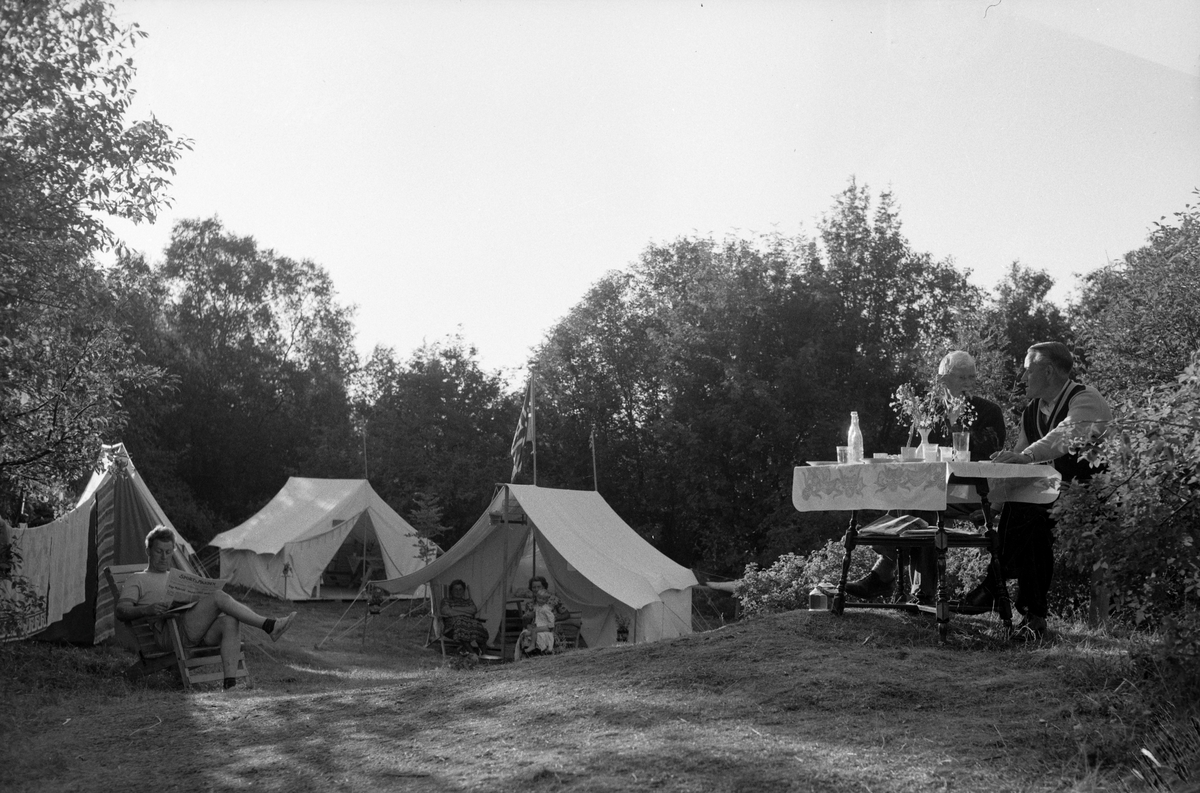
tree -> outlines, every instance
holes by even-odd
[[[1200,320],[1195,299],[1200,293],[1200,207],[1188,203],[1183,211],[1174,214],[1176,224],[1155,223],[1146,246],[1125,255],[1124,259],[1084,276],[1080,297],[1072,309],[1072,317],[1091,368],[1094,383],[1109,395],[1134,395],[1153,385],[1171,383],[1188,364],[1191,354],[1200,347]]]
[[[347,384],[357,365],[353,349],[352,309],[339,305],[330,277],[321,267],[308,260],[297,261],[260,248],[252,237],[231,234],[215,219],[178,221],[162,262],[153,268],[137,257],[124,257],[115,276],[128,290],[129,322],[149,360],[168,372],[173,388],[170,399],[132,400],[141,424],[126,443],[134,454],[156,464],[147,467],[148,484],[171,495],[183,514],[177,525],[188,538],[200,543],[259,508],[277,492],[289,474],[342,477],[361,472]]]
[[[1013,262],[1006,276],[995,288],[995,300],[983,314],[985,332],[992,337],[1006,360],[1005,382],[1011,392],[1019,380],[1027,350],[1033,344],[1046,341],[1060,341],[1069,345],[1074,341],[1070,325],[1057,306],[1046,298],[1056,282],[1048,273],[1027,268],[1017,262]]]
[[[155,370],[136,367],[109,312],[113,302],[91,256],[116,241],[105,223],[111,215],[138,221],[152,219],[166,200],[167,177],[188,141],[171,138],[169,129],[154,119],[131,122],[126,118],[132,95],[132,48],[141,31],[113,24],[109,4],[96,2],[70,3],[38,0],[0,3],[0,288],[0,495],[12,507],[27,497],[54,503],[71,480],[86,472],[103,437],[123,424],[122,392],[154,378]]]
[[[420,348],[405,362],[398,361],[391,349],[377,347],[363,369],[356,406],[365,431],[369,476],[379,495],[393,505],[413,506],[399,511],[419,515],[431,504],[439,509],[438,524],[450,527],[443,540],[451,543],[464,533],[489,503],[495,483],[507,481],[509,444],[517,410],[511,397],[504,395],[499,374],[480,369],[475,349],[456,336]]]
[[[799,412],[812,405],[806,394],[825,393],[829,382],[809,375],[824,353],[816,339],[832,332],[832,303],[802,286],[793,243],[772,237],[758,245],[736,240],[681,239],[667,245],[649,246],[628,273],[609,273],[551,332],[535,356],[539,380],[539,453],[543,480],[556,486],[591,487],[588,438],[595,427],[601,491],[634,528],[677,561],[732,568],[759,553],[772,529],[795,524],[794,512],[783,503],[791,466],[826,420],[823,411]]]
[[[627,272],[608,273],[549,333],[534,357],[539,379],[539,479],[556,486],[589,488],[592,482],[588,438],[595,428],[601,492],[636,530],[677,561],[735,573],[744,563],[787,550],[817,547],[840,528],[838,519],[799,518],[789,502],[791,467],[806,459],[825,459],[845,435],[850,406],[863,412],[868,445],[899,444],[899,427],[889,407],[891,392],[914,372],[914,362],[934,340],[944,343],[960,319],[976,311],[982,296],[953,265],[910,250],[891,196],[884,193],[874,211],[869,191],[852,181],[821,225],[820,241],[768,235],[756,240],[685,238],[647,248]]]

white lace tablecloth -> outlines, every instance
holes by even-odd
[[[989,484],[988,500],[994,507],[1009,500],[1036,503],[1051,503],[1057,496],[1061,475],[1050,465],[997,464],[988,462],[914,463],[887,462],[795,467],[793,482],[793,504],[798,511],[846,511],[866,509],[889,510],[895,509],[941,511],[946,509],[950,473],[960,477],[987,479]],[[951,493],[953,502],[963,500],[960,494]]]

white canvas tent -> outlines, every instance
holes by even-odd
[[[174,564],[179,569],[201,573],[193,549],[174,528],[136,470],[123,444],[102,446],[97,466],[74,509],[51,523],[35,527],[13,529],[13,539],[23,558],[20,572],[46,600],[46,609],[36,638],[77,643],[98,643],[114,634],[114,602],[108,586],[104,584],[103,570],[110,565],[146,563],[144,536],[159,523],[174,531],[177,543]]]
[[[381,566],[384,577],[394,578],[415,572],[425,564],[417,532],[377,494],[365,479],[324,479],[291,477],[282,489],[262,510],[240,525],[215,537],[210,543],[220,549],[221,575],[234,583],[284,599],[307,600],[317,596],[322,577],[332,565],[348,571],[358,571],[366,558],[368,567]],[[436,546],[429,543],[425,547],[436,553]]]
[[[649,642],[691,633],[691,587],[698,584],[693,573],[665,557],[628,526],[596,491],[561,490],[525,485],[501,485],[486,512],[457,544],[422,570],[400,578],[375,583],[391,593],[401,593],[431,582],[435,611],[446,585],[457,578],[465,581],[490,631],[498,632],[508,599],[516,592],[527,589],[528,578],[535,573],[547,577],[551,589],[569,609],[583,612],[581,636],[590,648],[615,643],[618,617],[629,619],[631,642]]]

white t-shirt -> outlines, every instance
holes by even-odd
[[[167,592],[169,572],[157,573],[148,570],[132,574],[127,578],[120,595],[119,600],[128,600],[133,602],[136,606],[159,603],[169,603]]]

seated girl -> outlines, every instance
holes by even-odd
[[[517,643],[516,658],[529,655],[548,654],[553,651],[555,635],[555,604],[549,591],[545,589],[535,590],[531,607],[529,624],[521,633]]]

